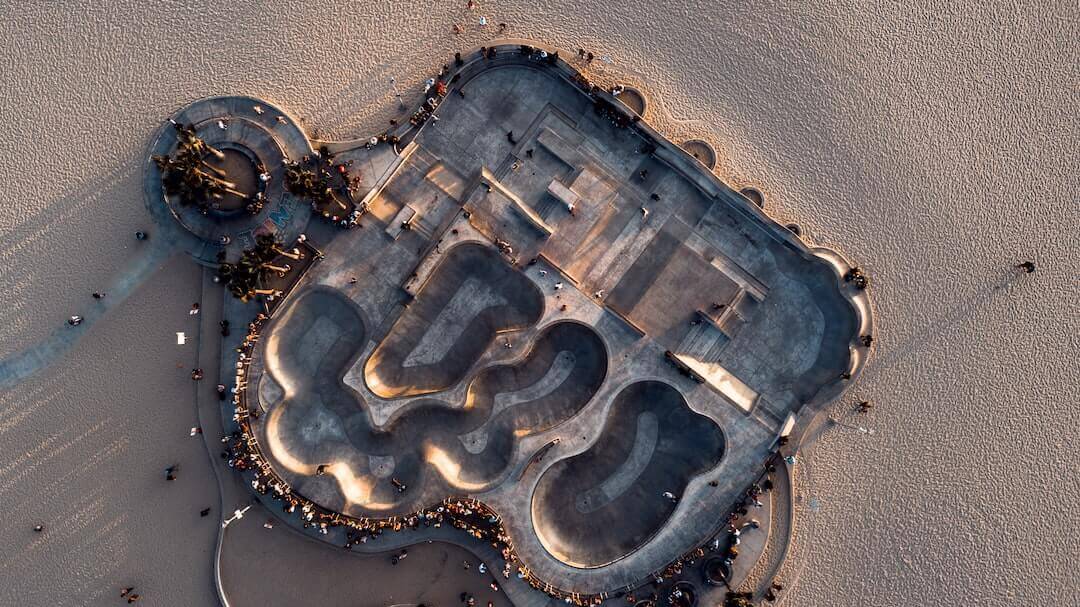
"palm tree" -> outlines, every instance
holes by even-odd
[[[223,254],[219,254],[217,276],[233,296],[245,303],[256,295],[278,297],[283,293],[278,289],[266,288],[266,283],[274,277],[283,278],[292,269],[289,264],[277,265],[276,261],[283,257],[293,260],[304,259],[298,248],[291,251],[284,250],[273,235],[265,234],[256,237],[255,246],[242,252],[239,260],[235,263],[225,262]]]
[[[725,596],[724,607],[754,607],[754,604],[752,600],[752,593],[746,592],[736,592],[728,591]]]
[[[227,176],[225,171],[206,162],[205,157],[209,154],[222,159],[224,154],[197,137],[192,127],[174,123],[179,141],[175,156],[157,156],[151,157],[161,173],[162,186],[168,196],[178,196],[181,206],[196,206],[202,213],[207,214],[212,200],[220,200],[228,193],[245,199],[245,194],[236,190],[236,184],[227,180]]]
[[[285,257],[295,261],[303,259],[303,254],[297,247],[290,250],[281,249],[281,244],[272,234],[263,234],[256,237],[256,246],[266,251],[266,254],[272,253],[276,256]]]
[[[190,125],[184,125],[181,123],[173,122],[173,126],[177,132],[177,136],[181,147],[189,148],[196,152],[200,157],[204,156],[208,153],[213,155],[220,160],[224,158],[224,153],[211,146],[201,139],[197,137],[194,127]]]
[[[314,203],[316,211],[325,212],[325,207],[332,203],[340,207],[342,211],[348,210],[348,206],[341,202],[333,193],[330,183],[330,173],[319,167],[313,168],[297,165],[287,168],[285,175],[285,186],[289,192],[299,197],[307,199]]]

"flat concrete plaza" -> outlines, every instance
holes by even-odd
[[[248,405],[259,412],[251,428],[272,468],[298,494],[329,510],[362,519],[409,515],[449,497],[474,497],[496,511],[517,556],[533,575],[571,593],[605,593],[634,586],[713,537],[774,452],[780,436],[798,429],[838,394],[866,359],[858,339],[868,328],[865,295],[841,280],[848,265],[832,251],[811,249],[746,199],[717,180],[700,161],[658,136],[607,94],[583,90],[571,67],[528,59],[509,47],[495,59],[476,59],[457,69],[432,121],[410,130],[367,199],[360,225],[335,237],[263,331],[247,376]],[[338,144],[340,156],[362,153]]]

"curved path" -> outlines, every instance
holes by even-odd
[[[578,567],[602,566],[628,554],[647,541],[670,517],[676,508],[676,500],[663,496],[666,492],[678,497],[693,477],[719,463],[724,451],[724,436],[714,421],[690,410],[680,392],[662,381],[643,381],[626,386],[615,398],[599,439],[586,452],[557,462],[542,475],[533,494],[532,513],[536,530],[544,547],[558,559]]]
[[[267,345],[267,374],[261,379],[265,395],[283,391],[284,398],[255,424],[269,447],[268,453],[286,472],[286,477],[305,495],[325,507],[356,516],[410,513],[462,491],[479,492],[505,474],[518,440],[550,429],[570,418],[589,402],[607,375],[607,356],[601,339],[587,326],[567,321],[548,326],[522,360],[514,365],[487,367],[470,382],[464,404],[456,405],[433,399],[420,400],[397,416],[387,428],[376,428],[362,398],[343,384],[342,378],[367,342],[365,324],[351,301],[334,289],[316,288],[302,293],[270,330]],[[324,464],[324,475],[312,475]],[[395,480],[409,489],[400,492]]]

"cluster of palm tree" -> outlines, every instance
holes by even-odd
[[[333,176],[325,166],[321,156],[316,156],[314,160],[310,159],[303,163],[294,163],[288,166],[285,173],[285,187],[291,194],[310,201],[314,211],[326,217],[336,217],[345,215],[349,207],[335,196],[331,185]]]
[[[738,592],[730,591],[726,593],[724,601],[724,607],[755,607],[753,600],[753,593],[749,592]]]
[[[246,303],[256,295],[267,296],[272,298],[281,296],[282,291],[267,287],[267,283],[274,277],[283,278],[292,268],[287,262],[280,265],[282,258],[295,261],[303,259],[303,254],[297,247],[286,251],[272,234],[264,234],[256,237],[255,246],[242,252],[240,259],[235,263],[224,262],[224,250],[219,255],[219,263],[217,278],[233,296]]]
[[[152,159],[159,169],[164,190],[167,195],[177,197],[182,206],[196,206],[203,215],[208,213],[213,203],[224,198],[228,193],[246,199],[245,194],[236,190],[236,185],[228,180],[225,171],[206,162],[206,156],[213,156],[218,159],[224,158],[224,154],[198,137],[193,127],[173,121],[173,125],[177,132],[178,144],[175,154],[171,156],[154,155]]]

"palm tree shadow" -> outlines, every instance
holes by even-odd
[[[1011,269],[1000,275],[992,285],[980,290],[953,306],[943,314],[928,321],[923,328],[916,330],[902,343],[868,370],[871,375],[882,369],[890,368],[893,364],[906,359],[933,343],[940,337],[940,327],[959,324],[1002,297],[1009,295],[1016,284],[1024,281],[1025,275]]]

